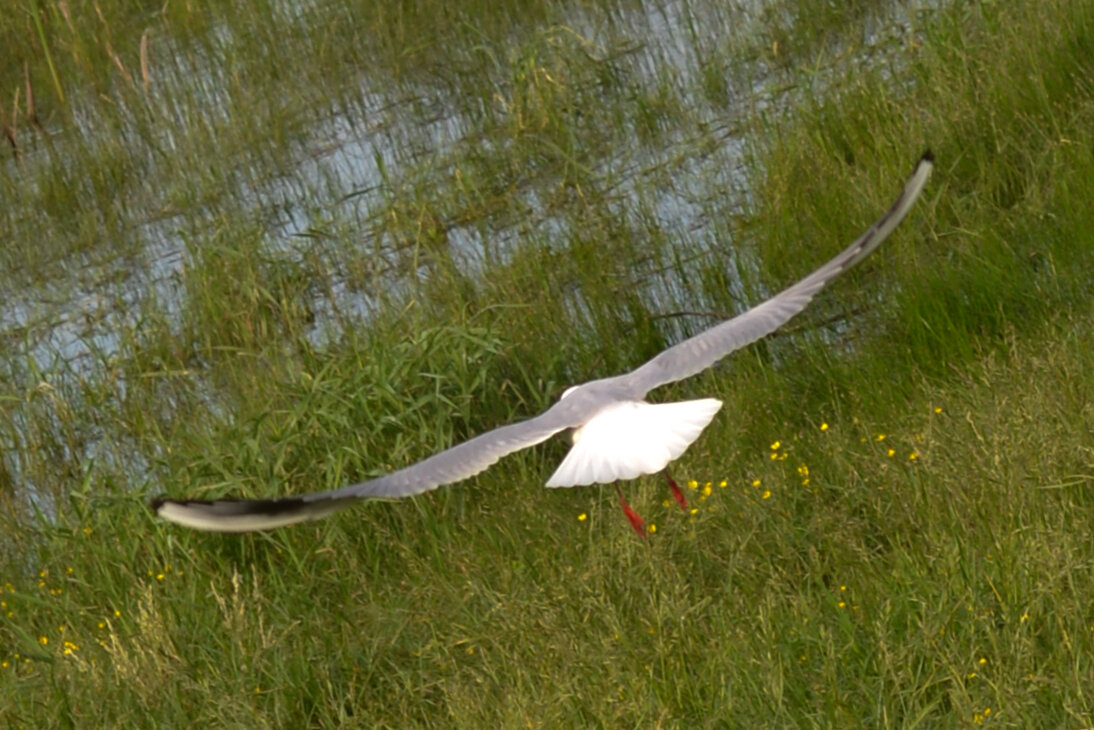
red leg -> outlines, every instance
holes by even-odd
[[[617,483],[615,487],[624,513],[636,533],[644,539],[647,537],[646,533],[644,520],[631,508],[624,498],[621,490]]]
[[[683,492],[666,469],[665,472],[673,497],[682,510],[686,512],[688,509],[686,500]]]

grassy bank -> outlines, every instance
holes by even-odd
[[[568,6],[421,2],[406,4],[99,5],[98,14],[43,2],[0,20],[0,90],[19,91],[18,128],[3,164],[0,401],[0,712],[5,726],[474,727],[1083,727],[1094,725],[1094,448],[1091,214],[1094,12],[1085,2],[1016,2],[915,10],[879,3],[766,5],[756,9],[619,2],[599,13]],[[608,487],[546,491],[540,486],[565,452],[562,440],[510,457],[477,479],[408,501],[370,503],[325,521],[263,535],[207,536],[154,522],[144,503],[156,493],[274,495],[331,488],[409,463],[449,443],[546,407],[568,383],[618,372],[809,272],[879,215],[928,145],[939,163],[921,204],[877,255],[833,286],[794,326],[656,398],[722,397],[725,410],[675,468],[695,512],[680,512],[657,477],[626,485],[629,500],[657,530],[636,540]],[[40,132],[26,113],[27,77],[34,91]]]

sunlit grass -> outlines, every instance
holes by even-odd
[[[4,293],[0,403],[0,718],[6,726],[470,727],[1090,726],[1092,719],[1094,404],[1091,268],[1091,8],[1080,2],[967,4],[926,10],[876,3],[771,3],[750,14],[735,5],[616,3],[600,12],[568,5],[422,2],[410,3],[23,3],[0,21],[0,97],[18,149],[3,141],[0,292]],[[922,202],[883,250],[831,287],[793,327],[657,398],[721,397],[726,408],[673,470],[688,503],[682,510],[657,475],[623,487],[646,524],[645,540],[635,537],[611,488],[545,490],[540,486],[567,448],[561,439],[510,457],[476,479],[407,501],[369,503],[327,520],[265,535],[209,536],[155,523],[144,504],[152,494],[266,496],[331,488],[399,467],[485,429],[539,412],[574,381],[616,373],[805,274],[876,217],[926,146],[939,162]],[[28,75],[42,132],[29,120]]]
[[[664,504],[660,479],[631,486],[635,504],[658,527],[646,545],[631,535],[609,489],[545,494],[524,467],[502,466],[497,480],[426,501],[363,508],[334,520],[245,542],[182,532],[103,562],[100,545],[149,529],[148,518],[135,510],[97,509],[83,528],[58,526],[39,534],[35,573],[5,586],[5,605],[18,639],[3,659],[14,682],[104,682],[100,690],[124,708],[151,708],[151,699],[169,691],[179,698],[231,693],[207,721],[264,718],[296,702],[349,702],[358,709],[382,700],[390,716],[422,724],[503,721],[547,712],[546,717],[646,718],[718,705],[729,722],[750,723],[769,710],[788,723],[833,701],[851,717],[879,691],[898,712],[911,688],[949,722],[990,716],[1033,719],[1046,708],[1042,687],[1079,690],[1094,642],[1094,623],[1082,588],[1094,569],[1083,527],[1091,505],[1080,478],[1090,459],[1074,436],[1090,426],[1089,385],[1082,376],[1091,347],[1090,329],[1063,319],[1042,337],[985,361],[943,389],[920,381],[920,398],[903,413],[809,423],[795,430],[777,427],[768,442],[727,462],[702,455],[683,468],[696,475],[683,483],[695,513]],[[1028,449],[1033,413],[1040,418],[1042,451]],[[187,666],[207,666],[207,683],[187,679]],[[432,704],[406,690],[432,681]],[[888,455],[892,447],[919,454],[915,460]],[[1043,479],[1059,470],[1075,474],[1054,483]],[[728,429],[715,427],[707,440],[719,443]],[[316,670],[334,686],[316,686]],[[557,678],[545,693],[540,677]]]

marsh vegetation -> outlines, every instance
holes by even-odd
[[[268,0],[245,2],[19,2],[0,24],[0,628],[0,717],[6,727],[176,725],[260,727],[1082,727],[1094,724],[1094,310],[1090,304],[1094,103],[1094,5],[1076,0],[1013,0],[1008,3],[625,0],[603,3]],[[676,467],[695,511],[680,512],[654,477],[626,485],[628,499],[656,528],[644,542],[632,534],[610,488],[542,489],[566,447],[560,440],[508,458],[479,478],[408,501],[370,503],[325,521],[255,536],[202,535],[155,522],[144,505],[154,494],[270,496],[335,487],[398,467],[482,430],[539,412],[569,384],[631,368],[667,345],[780,289],[828,258],[882,211],[927,146],[939,162],[920,205],[879,252],[825,293],[793,326],[659,397],[721,397],[727,407]]]

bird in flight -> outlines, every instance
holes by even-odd
[[[556,404],[538,416],[491,430],[404,468],[370,480],[332,490],[272,499],[178,500],[160,497],[150,507],[158,517],[193,529],[220,532],[243,532],[273,529],[323,517],[365,499],[406,497],[471,478],[510,453],[541,443],[559,432],[571,430],[573,446],[546,484],[549,488],[612,483],[662,471],[695,441],[723,404],[713,398],[658,404],[646,402],[646,394],[657,387],[695,375],[736,350],[772,332],[803,310],[823,287],[873,252],[906,216],[924,188],[933,167],[933,155],[925,152],[893,205],[854,242],[821,267],[772,298],[667,349],[629,373],[587,382],[567,389]],[[621,505],[633,528],[644,537],[641,518],[628,506],[616,484]],[[680,507],[687,507],[682,493],[669,475],[668,482]]]

